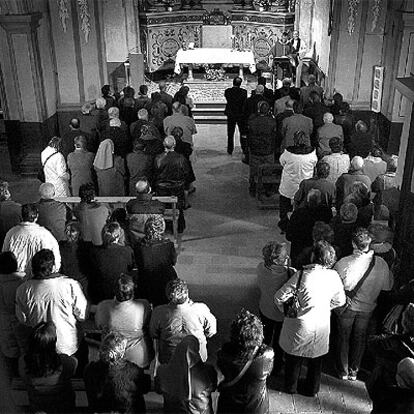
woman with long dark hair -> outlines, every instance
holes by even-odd
[[[41,411],[48,413],[61,413],[74,411],[75,403],[75,396],[71,384],[70,379],[75,373],[77,366],[77,360],[65,354],[58,354],[56,350],[57,337],[55,324],[52,321],[39,323],[34,329],[30,338],[27,353],[20,359],[19,372],[25,383],[27,388],[30,404],[34,412]]]

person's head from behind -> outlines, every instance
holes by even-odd
[[[56,327],[53,321],[46,322],[41,322],[35,326],[30,336],[28,346],[28,350],[25,356],[25,360],[28,372],[32,377],[44,377],[56,372],[61,365],[60,358],[56,350],[57,336]]]
[[[92,203],[96,195],[94,183],[87,183],[86,184],[82,184],[79,188],[79,196],[81,200],[81,202],[86,203]]]
[[[143,108],[141,108],[137,113],[138,119],[141,120],[148,121],[149,117],[149,115],[147,109]]]
[[[148,86],[146,85],[140,85],[139,88],[139,94],[142,95],[147,95],[148,91]]]
[[[355,125],[355,128],[357,132],[365,133],[368,132],[368,128],[366,123],[364,121],[360,120],[358,120]]]
[[[258,76],[257,84],[259,85],[266,86],[266,78],[262,76],[260,76],[259,78]]]
[[[308,207],[314,209],[320,207],[322,198],[321,195],[321,191],[318,189],[313,188],[309,190],[309,191],[306,198],[306,203]]]
[[[147,178],[145,177],[140,177],[137,181],[135,185],[135,189],[137,194],[147,194],[151,192],[151,187],[149,182]]]
[[[316,76],[314,74],[310,74],[308,77],[308,81],[309,85],[315,85],[316,81]]]
[[[334,153],[341,153],[343,150],[343,144],[342,140],[338,137],[334,137],[329,140],[329,146],[333,154]]]
[[[257,85],[255,90],[255,94],[258,95],[263,95],[264,93],[264,86],[262,85]]]
[[[250,357],[255,349],[263,344],[263,326],[259,318],[248,310],[242,309],[237,315],[235,319],[232,321],[230,331],[230,341],[238,352],[240,357],[246,359]]]
[[[118,244],[118,243],[123,235],[123,230],[119,223],[117,222],[110,222],[103,227],[102,232],[102,236],[103,244],[104,246],[108,246],[114,244]]]
[[[126,86],[123,90],[124,94],[124,98],[134,98],[135,93],[135,89],[134,88],[130,86]]]
[[[326,268],[331,268],[335,264],[336,260],[336,254],[335,250],[329,242],[325,240],[319,240],[313,244],[312,253],[312,263],[322,266]]]
[[[364,161],[362,157],[360,156],[354,156],[351,161],[350,171],[362,171],[364,165]]]
[[[284,78],[282,81],[282,88],[285,89],[289,90],[291,86],[292,82],[290,78]]]
[[[358,209],[356,205],[352,203],[346,202],[341,205],[339,213],[340,217],[342,223],[355,223],[357,219],[358,213]]]
[[[314,91],[312,91],[309,96],[309,100],[314,104],[316,103],[320,103],[321,102],[321,98],[318,92]]]
[[[369,225],[368,230],[372,238],[372,242],[373,244],[378,243],[392,243],[393,239],[393,233],[391,229],[386,225],[379,223],[374,223]]]
[[[372,238],[370,234],[367,229],[363,228],[359,228],[353,233],[352,238],[352,244],[354,249],[359,251],[362,252],[368,252],[370,248],[370,245],[372,241]]]
[[[309,138],[307,136],[304,131],[300,130],[296,130],[293,137],[293,142],[295,147],[302,147],[307,146],[309,142]]]
[[[97,98],[95,102],[95,105],[96,109],[104,109],[106,105],[106,100],[103,98]]]
[[[334,232],[331,226],[328,224],[322,221],[316,221],[313,227],[312,232],[312,238],[313,242],[324,240],[331,244],[333,243],[334,237]]]
[[[182,139],[183,133],[183,129],[181,127],[177,126],[172,129],[171,134],[174,138],[176,141],[180,141]]]
[[[42,183],[39,187],[39,195],[41,199],[52,199],[55,195],[55,188],[53,184],[51,183],[45,182],[47,183]]]
[[[103,339],[100,346],[99,352],[100,360],[108,365],[114,365],[120,362],[124,357],[127,345],[127,339],[121,334],[117,332],[109,332]]]
[[[139,138],[138,138],[134,140],[133,145],[133,152],[137,153],[138,152],[143,151],[145,148],[145,144],[143,140]]]
[[[242,83],[242,79],[239,77],[235,77],[233,80],[233,86],[238,87],[240,87]]]
[[[326,112],[323,116],[323,121],[325,124],[329,124],[333,123],[334,119],[334,117],[331,112]]]
[[[106,85],[108,84],[104,85],[101,89],[101,92],[104,97],[108,97],[106,96],[110,95],[110,85]]]
[[[316,165],[316,173],[317,177],[321,179],[325,179],[329,176],[330,170],[330,165],[326,162],[322,160],[319,160]]]
[[[42,279],[50,276],[53,272],[55,264],[55,259],[53,251],[48,249],[42,249],[36,253],[33,257],[31,262],[33,275],[37,279]]]
[[[15,273],[18,269],[18,265],[16,257],[14,253],[9,251],[4,252],[0,253],[0,274],[4,275],[9,274]]]
[[[294,113],[296,114],[300,114],[302,113],[302,109],[303,109],[301,104],[298,100],[294,100],[293,107]]]
[[[173,113],[179,113],[181,112],[181,108],[182,104],[179,102],[177,101],[172,104],[172,109]]]
[[[59,151],[61,150],[62,142],[62,138],[61,138],[57,136],[53,136],[55,137],[52,137],[48,144],[49,147],[53,148],[57,151]]]
[[[348,102],[344,102],[340,105],[339,112],[342,115],[348,114],[352,111],[351,110],[350,106]]]
[[[187,105],[183,104],[182,104],[180,108],[180,112],[185,116],[189,116],[189,109]]]
[[[134,299],[134,291],[135,285],[132,276],[124,274],[121,274],[115,283],[115,297],[118,302],[122,302]]]
[[[382,149],[376,146],[375,147],[374,146],[370,152],[371,156],[378,158],[382,158],[383,154],[383,153]]]
[[[395,380],[399,388],[406,390],[414,390],[414,358],[410,357],[403,358],[399,363],[398,362]]]
[[[11,194],[9,190],[9,183],[6,181],[0,181],[0,202],[3,201],[5,201],[11,198]]]
[[[149,218],[148,218],[145,224],[144,229],[145,235],[145,239],[149,241],[152,240],[160,240],[164,238],[165,226],[165,222],[164,218],[160,215],[155,215]]]
[[[86,150],[87,146],[87,140],[85,136],[81,135],[80,135],[74,138],[74,145],[76,149],[79,149]]]
[[[351,186],[350,191],[351,191],[349,196],[356,201],[363,204],[367,204],[370,200],[370,190],[365,183],[364,183],[360,181],[355,181]]]
[[[108,110],[108,115],[109,119],[118,119],[119,117],[119,109],[116,107],[110,107]]]
[[[84,115],[89,115],[93,109],[93,105],[92,104],[87,102],[83,105],[82,105],[81,109],[81,113]]]
[[[397,171],[398,163],[398,157],[392,156],[387,160],[387,172],[391,173],[395,173]]]
[[[73,221],[71,221],[66,224],[65,228],[65,232],[66,240],[72,243],[75,243],[79,241],[81,237],[81,228],[79,222]]]
[[[258,109],[258,114],[264,116],[269,114],[270,110],[270,106],[267,101],[259,101],[257,105]]]
[[[80,120],[78,118],[75,118],[71,119],[71,120],[69,125],[72,130],[76,130],[80,129]]]
[[[25,222],[36,222],[39,213],[38,210],[37,206],[34,204],[30,204],[30,203],[22,206],[22,221]]]
[[[289,257],[289,249],[287,243],[282,242],[270,241],[263,247],[262,251],[264,263],[266,267],[270,267],[274,265],[279,266],[284,266],[288,263]]]
[[[163,143],[164,149],[167,151],[171,151],[175,149],[176,143],[175,139],[172,135],[168,135],[168,136],[164,138]]]
[[[175,279],[169,281],[166,286],[165,290],[166,296],[170,304],[177,305],[186,303],[189,299],[189,292],[187,284],[184,280],[180,279]]]

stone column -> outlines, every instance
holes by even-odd
[[[29,122],[42,122],[47,116],[43,79],[37,34],[37,30],[42,13],[29,13],[31,14],[7,15],[0,15],[0,25],[5,29],[7,40],[7,52],[10,58],[10,71],[7,72],[12,76],[12,85],[7,85],[13,88],[13,93],[8,89],[9,118]]]

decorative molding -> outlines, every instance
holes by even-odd
[[[356,19],[358,8],[361,0],[348,0],[348,22],[347,27],[348,25],[348,31],[349,35],[352,35],[355,29]]]
[[[68,0],[58,0],[59,10],[59,18],[64,32],[66,33],[67,29],[67,23],[66,23],[69,18],[68,4]]]
[[[371,31],[375,31],[376,28],[378,23],[379,17],[381,13],[382,4],[382,0],[373,0],[374,2],[372,8],[372,16],[373,14],[371,25]]]
[[[88,43],[90,31],[91,31],[90,16],[88,0],[77,0],[78,2],[80,12],[81,30],[84,34],[86,44],[87,43]]]

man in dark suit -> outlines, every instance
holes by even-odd
[[[236,124],[239,127],[240,139],[242,150],[245,156],[247,155],[247,144],[246,119],[244,119],[243,108],[245,107],[245,103],[247,99],[247,91],[243,88],[241,88],[242,80],[240,77],[236,77],[233,81],[233,87],[225,89],[225,97],[227,102],[224,114],[227,116],[227,128],[228,136],[227,151],[230,156],[233,152],[234,148],[234,135]]]
[[[90,135],[81,129],[80,120],[77,118],[72,118],[69,124],[69,129],[63,134],[62,139],[62,146],[61,151],[66,160],[69,153],[73,152],[75,147],[74,144],[74,139],[78,136],[82,135],[86,137],[88,142],[90,141]]]

